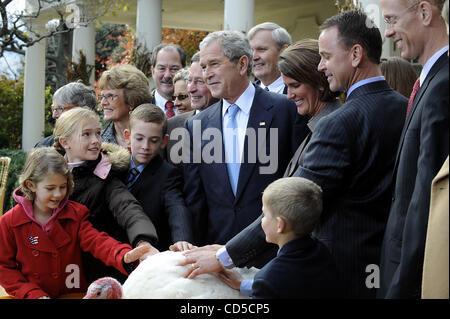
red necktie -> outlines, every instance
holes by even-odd
[[[414,100],[415,97],[420,88],[420,78],[418,78],[414,84],[413,89],[411,93],[410,98],[408,104],[407,110],[406,117],[408,117],[408,115],[412,107]]]
[[[174,107],[174,103],[171,101],[167,101],[165,105],[166,111],[166,116],[168,119],[173,117],[174,115],[175,117],[175,113],[173,107]]]

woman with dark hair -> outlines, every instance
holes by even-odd
[[[397,57],[391,57],[386,59],[382,59],[380,66],[381,71],[384,76],[386,80],[392,88],[409,99],[413,88],[414,84],[418,77],[417,73],[413,66],[407,61],[401,58]]]
[[[142,104],[148,103],[152,103],[152,98],[150,93],[149,82],[147,78],[142,71],[131,65],[116,65],[103,73],[99,80],[98,87],[102,90],[100,95],[98,96],[98,100],[102,107],[104,115],[104,120],[109,122],[105,129],[101,132],[102,141],[120,145],[127,148],[127,144],[123,135],[124,129],[129,129],[129,114],[133,109]]]
[[[303,161],[303,157],[315,126],[319,119],[329,114],[339,107],[342,104],[338,98],[340,92],[332,92],[329,87],[327,79],[324,73],[318,71],[317,67],[321,59],[317,40],[306,39],[297,42],[293,44],[280,54],[278,65],[280,71],[284,82],[287,87],[287,98],[294,101],[297,107],[298,113],[302,115],[308,115],[312,116],[307,125],[311,131],[298,148],[287,168],[284,176],[291,176]]]

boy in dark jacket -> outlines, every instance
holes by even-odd
[[[167,121],[164,114],[159,107],[152,104],[142,104],[133,110],[130,116],[130,129],[124,130],[124,135],[128,142],[132,152],[129,164],[129,170],[126,181],[130,191],[141,204],[155,226],[159,240],[155,247],[161,251],[169,249],[176,250],[183,250],[192,248],[192,239],[191,216],[185,204],[182,192],[183,184],[182,176],[178,169],[164,160],[159,154],[159,150],[166,146],[168,139],[166,132],[167,126]]]
[[[276,257],[268,263],[255,275],[254,279],[243,280],[238,272],[225,269],[219,274],[219,278],[233,288],[240,289],[241,293],[257,298],[329,298],[338,297],[337,292],[338,285],[337,281],[338,275],[332,256],[324,245],[310,236],[311,233],[318,221],[322,210],[322,192],[320,187],[307,179],[297,177],[281,178],[273,182],[265,189],[262,199],[263,205],[263,217],[261,223],[267,242],[277,244],[279,249]]]

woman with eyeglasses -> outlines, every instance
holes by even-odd
[[[191,102],[187,89],[189,74],[189,70],[185,68],[178,71],[174,77],[173,81],[174,89],[174,97],[173,95],[174,106],[177,108],[178,114],[186,113],[187,112],[192,111]]]
[[[117,144],[127,148],[127,144],[123,134],[124,130],[129,128],[129,113],[138,106],[145,103],[152,103],[152,98],[150,93],[149,82],[147,78],[142,71],[131,65],[117,65],[104,72],[100,78],[98,86],[101,90],[101,94],[98,97],[98,101],[101,105],[103,112],[103,116],[104,120],[109,122],[101,134],[103,142],[107,142]]]
[[[59,88],[53,95],[51,108],[52,114],[52,118],[56,121],[60,117],[62,113],[75,107],[83,107],[95,111],[97,106],[96,92],[92,88],[85,85],[80,81],[69,83]],[[54,143],[54,138],[52,134],[37,143],[34,147],[51,147]]]

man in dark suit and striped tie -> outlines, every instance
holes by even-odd
[[[177,110],[174,106],[173,97],[174,89],[173,82],[173,78],[178,71],[186,66],[186,53],[182,47],[176,44],[162,43],[153,48],[151,59],[151,68],[152,76],[155,85],[155,89],[152,93],[152,103],[161,108],[165,114],[167,118],[172,118],[178,114]]]

